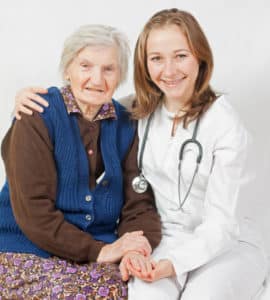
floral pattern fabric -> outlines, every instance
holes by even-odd
[[[65,105],[66,105],[67,111],[69,114],[73,113],[77,113],[82,114],[73,94],[70,86],[68,85],[61,88],[61,93],[63,97]],[[117,119],[115,108],[112,102],[110,102],[102,105],[99,110],[97,114],[93,120],[93,122],[111,118],[112,119]]]
[[[32,254],[10,253],[0,253],[0,300],[55,300],[60,299],[69,300],[108,299],[127,300],[127,284],[121,280],[119,269],[116,264],[102,263],[77,264],[55,257],[45,259]]]

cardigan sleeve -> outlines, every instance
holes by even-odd
[[[17,223],[25,235],[35,244],[53,255],[79,262],[95,261],[104,243],[93,239],[91,235],[81,230],[72,224],[66,221],[62,212],[55,207],[56,192],[57,184],[57,172],[54,160],[53,149],[48,133],[47,129],[38,113],[34,113],[33,116],[24,116],[21,121],[15,121],[4,139],[2,146],[2,153],[10,189],[10,195],[13,212]]]
[[[125,200],[120,219],[118,230],[119,236],[122,236],[124,233],[139,230],[143,230],[144,234],[148,240],[151,245],[153,249],[158,245],[161,239],[161,227],[160,218],[157,212],[153,192],[150,185],[147,191],[141,194],[136,193],[131,186],[133,178],[139,175],[139,170],[137,164],[138,142],[138,136],[136,132],[134,140],[124,162],[123,168],[124,180],[124,192]]]

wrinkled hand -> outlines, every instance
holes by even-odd
[[[15,106],[14,113],[17,120],[21,120],[21,116],[20,113],[24,113],[30,115],[32,115],[33,111],[42,112],[43,112],[43,108],[39,105],[36,103],[38,103],[46,107],[48,106],[48,102],[38,95],[37,93],[44,94],[48,93],[47,89],[46,89],[39,87],[28,87],[18,91],[15,98]]]
[[[127,281],[129,279],[130,275],[139,277],[140,278],[150,278],[149,276],[155,267],[155,263],[149,256],[147,257],[138,252],[134,251],[129,251],[123,257],[119,266],[120,271],[122,278],[123,281]]]
[[[148,260],[151,265],[151,270],[149,273],[149,264],[146,268],[147,272],[139,271],[138,267],[132,263],[134,262],[130,260],[130,263],[125,262],[123,257],[123,263],[125,263],[126,270],[120,263],[121,268],[120,269],[122,276],[123,280],[131,275],[139,278],[142,280],[149,282],[153,282],[163,278],[171,277],[176,275],[174,268],[174,267],[171,261],[166,259],[160,260],[157,263],[149,258],[144,259]],[[127,273],[128,271],[128,275],[127,277]]]
[[[126,233],[120,238],[113,243],[104,246],[101,250],[97,259],[97,262],[117,262],[129,251],[137,251],[145,256],[149,256],[151,254],[152,250],[151,246],[145,236],[143,236],[143,231],[135,231],[130,233]]]

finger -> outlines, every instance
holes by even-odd
[[[21,120],[21,117],[19,113],[15,113],[15,117],[17,120]]]
[[[130,232],[130,234],[135,235],[140,235],[140,236],[144,234],[145,233],[141,230],[137,231]]]
[[[156,270],[152,270],[152,272],[148,275],[147,279],[152,282],[156,280],[157,280],[157,275]]]
[[[131,258],[129,258],[128,261],[129,264],[132,265],[132,266],[135,270],[140,272],[141,270],[141,268],[139,260],[135,257]]]
[[[147,242],[144,246],[144,256],[148,257],[149,256],[150,256],[152,252],[152,248],[149,243],[148,240]]]
[[[40,87],[30,87],[29,90],[30,90],[34,93],[37,93],[44,94],[48,93],[48,90],[46,88]]]
[[[42,107],[34,102],[29,100],[26,106],[28,107],[26,108],[32,108],[30,109],[41,113],[44,111],[43,107]]]
[[[33,112],[31,112],[33,111],[23,106],[20,108],[20,112],[22,112],[28,115],[32,115]]]
[[[21,98],[22,100],[21,102],[26,105],[28,105],[32,102],[34,101],[46,107],[50,106],[49,105],[49,103],[42,97],[37,94],[33,93],[28,93],[30,94],[25,95],[25,97]]]
[[[129,272],[125,263],[125,262],[122,261],[120,264],[119,268],[120,270],[121,276],[123,281],[127,281],[129,278]]]
[[[147,266],[148,262],[143,259],[139,259],[139,261],[138,261],[140,265],[141,272],[143,277],[147,277],[148,275],[148,270]]]
[[[147,277],[151,274],[152,270],[153,270],[151,261],[147,260],[145,264],[145,270],[146,268],[145,276]]]
[[[127,267],[129,271],[129,272],[132,276],[137,277],[142,279],[142,275],[141,272],[137,271],[131,264],[130,262],[127,262]]]
[[[156,261],[152,259],[151,262],[152,269],[155,269],[157,265],[157,262]]]

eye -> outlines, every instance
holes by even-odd
[[[181,60],[187,57],[187,54],[179,53],[181,54],[177,54],[176,57],[177,59],[181,59]]]
[[[108,66],[104,67],[104,69],[105,72],[110,72],[114,71],[114,67],[112,66]]]
[[[81,63],[83,64],[79,65],[84,69],[88,68],[88,64]]]
[[[154,62],[158,62],[161,61],[162,57],[161,59],[161,56],[153,56],[149,58],[151,59],[150,60]]]
[[[91,66],[89,63],[83,62],[81,64],[80,62],[80,67],[84,70],[88,70]]]

